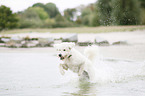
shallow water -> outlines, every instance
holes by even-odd
[[[101,65],[103,61],[103,64],[100,68],[100,75],[98,76],[102,76],[102,82],[99,78],[96,83],[82,82],[79,81],[77,75],[69,71],[63,76],[59,73],[59,68],[58,70],[59,62],[59,61],[57,57],[52,53],[0,53],[0,96],[62,96],[83,96],[81,95],[90,96],[145,96],[145,74],[144,76],[145,71],[144,68],[145,62],[140,62],[123,60],[110,58],[105,58],[101,61]],[[106,71],[108,72],[104,73],[103,74],[102,70],[108,70]]]

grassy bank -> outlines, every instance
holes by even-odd
[[[62,33],[67,33],[65,32],[70,33],[97,33],[112,32],[119,32],[132,31],[139,30],[143,30],[145,29],[145,25],[141,26],[108,26],[92,27],[77,27],[73,28],[75,27],[69,28],[56,28],[50,29],[52,28],[48,29],[40,29],[42,28],[34,29],[21,29],[5,30],[1,31],[0,34],[8,34],[23,33],[38,32],[46,32],[57,33],[61,32]]]

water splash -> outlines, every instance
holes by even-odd
[[[115,82],[119,82],[124,81],[130,78],[133,78],[139,76],[145,76],[145,63],[143,62],[138,62],[126,60],[115,59],[111,58],[110,59],[106,58],[105,60],[105,58],[102,60],[98,60],[96,61],[95,70],[96,73],[95,82],[100,83]]]

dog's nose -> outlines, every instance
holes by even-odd
[[[60,57],[63,55],[61,54],[57,55]]]

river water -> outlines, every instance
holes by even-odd
[[[102,64],[98,69],[98,73],[100,77],[95,83],[83,82],[79,81],[77,75],[69,71],[63,76],[59,73],[59,69],[58,68],[59,64],[59,60],[58,59],[53,52],[49,53],[18,53],[20,52],[12,53],[8,53],[4,52],[6,53],[0,53],[0,96],[145,96],[145,62],[143,61],[132,61],[121,59],[108,58],[104,58],[102,59],[100,64]]]

